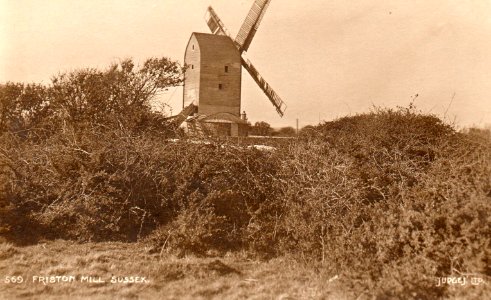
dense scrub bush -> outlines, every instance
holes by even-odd
[[[277,158],[271,153],[222,144],[199,146],[182,143],[181,157],[176,157],[167,184],[173,187],[168,194],[170,201],[178,204],[176,217],[170,223],[164,223],[159,229],[159,234],[164,234],[165,239],[158,242],[162,245],[167,240],[166,246],[183,251],[202,253],[209,249],[224,250],[237,250],[247,246],[248,240],[247,230],[251,222],[262,209],[265,203],[273,202],[277,194],[273,184],[278,167]]]
[[[138,67],[129,59],[117,63],[104,70],[86,69],[60,74],[53,77],[49,85],[14,83],[0,84],[0,229],[3,234],[11,233],[29,238],[42,232],[44,236],[56,236],[85,239],[107,234],[112,236],[107,239],[132,238],[143,229],[148,220],[145,211],[139,209],[139,201],[144,201],[151,188],[144,175],[138,175],[135,179],[127,177],[129,164],[135,164],[142,174],[146,174],[141,161],[158,146],[156,139],[160,141],[174,133],[163,115],[152,112],[150,102],[161,89],[182,83],[182,69],[178,63],[166,58],[150,58]],[[141,227],[138,231],[132,227],[134,220],[139,220]],[[142,198],[133,199],[135,190],[142,193]],[[112,210],[119,210],[121,215],[113,214]]]
[[[449,293],[449,287],[437,288],[435,278],[463,274],[476,273],[485,278],[490,276],[489,261],[491,245],[490,217],[491,205],[491,140],[458,133],[435,117],[417,114],[410,110],[380,110],[373,113],[342,119],[311,128],[301,141],[286,151],[281,176],[288,183],[282,187],[283,193],[276,208],[260,225],[261,238],[274,241],[270,250],[279,253],[296,253],[307,261],[317,261],[329,268],[333,274],[342,274],[353,289],[360,293],[367,289],[381,297],[392,298],[402,294],[404,298],[439,297]],[[474,288],[476,293],[483,293],[483,287],[478,288],[469,286],[460,292],[464,294]]]
[[[243,231],[253,214],[275,193],[271,190],[275,165],[269,153],[218,144],[214,145],[166,142],[163,135],[152,133],[138,135],[124,134],[120,131],[97,132],[87,130],[81,133],[55,135],[41,143],[18,143],[6,149],[6,154],[17,168],[8,177],[9,188],[5,196],[13,206],[48,237],[57,237],[84,240],[134,240],[160,225],[172,233],[171,245],[199,252],[209,247],[226,248],[240,247],[244,241]],[[204,226],[214,233],[207,238],[208,231],[196,232],[197,226]],[[11,232],[18,232],[22,228],[18,227]]]
[[[103,72],[88,70],[58,76],[50,88],[9,84],[0,87],[1,112],[0,119],[0,233],[14,239],[42,237],[86,240],[114,240],[133,241],[146,236],[158,251],[166,250],[204,254],[209,250],[245,250],[265,256],[292,254],[304,261],[326,269],[329,273],[341,275],[342,281],[358,295],[363,292],[382,298],[435,298],[470,293],[481,298],[488,287],[469,287],[459,290],[435,286],[435,277],[476,273],[488,280],[491,275],[491,139],[487,130],[470,130],[461,134],[434,116],[417,113],[412,109],[383,109],[306,128],[297,139],[287,139],[264,142],[275,147],[275,151],[262,151],[246,147],[253,143],[263,143],[263,139],[245,140],[225,139],[204,143],[183,140],[176,142],[168,141],[171,131],[164,118],[151,113],[147,101],[160,87],[179,83],[177,66],[166,60],[152,60],[137,70],[128,60]]]

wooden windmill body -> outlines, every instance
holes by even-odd
[[[247,135],[247,122],[245,114],[241,114],[241,90],[242,66],[247,70],[275,107],[278,113],[283,116],[286,106],[281,99],[261,76],[251,62],[244,57],[245,52],[248,48],[255,34],[268,5],[271,0],[256,0],[251,9],[236,38],[233,40],[213,9],[209,7],[205,18],[212,33],[192,33],[186,48],[184,61],[187,67],[184,80],[183,107],[181,119],[185,119],[186,127],[192,133],[202,133],[236,136],[242,136]]]

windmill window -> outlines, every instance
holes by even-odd
[[[192,50],[196,49],[195,48],[194,44],[193,46],[192,44]]]
[[[223,89],[223,85],[221,84],[222,83],[218,84],[218,89],[221,90]]]
[[[225,66],[225,73],[228,73],[229,69],[228,66]]]
[[[191,65],[191,69],[194,69],[194,65]]]

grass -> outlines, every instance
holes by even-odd
[[[0,298],[5,299],[20,298],[43,299],[55,299],[69,297],[75,299],[89,298],[94,299],[120,298],[125,299],[303,299],[351,299],[356,295],[340,293],[336,278],[328,278],[322,272],[305,266],[285,257],[264,261],[252,259],[243,253],[228,254],[220,257],[205,257],[187,256],[180,258],[170,255],[163,255],[140,243],[126,243],[112,242],[79,244],[74,242],[58,240],[22,247],[16,247],[6,243],[0,244],[0,273],[2,281],[0,285]],[[77,276],[77,281],[70,283],[45,284],[37,282],[33,283],[33,276],[57,276],[55,275]],[[109,282],[112,276],[145,276],[150,283],[144,284],[113,284]],[[82,275],[100,277],[106,283],[82,283],[78,280]],[[4,276],[15,276],[23,276],[25,282],[20,284],[4,284]]]
[[[250,257],[244,252],[212,257],[198,257],[190,255],[179,258],[175,256],[162,253],[143,243],[123,243],[117,242],[85,243],[81,244],[69,241],[58,240],[43,242],[32,246],[17,247],[5,242],[0,243],[0,299],[64,299],[68,297],[74,299],[249,299],[375,299],[369,291],[355,292],[350,288],[346,277],[325,273],[322,268],[309,267],[292,258],[285,256],[267,260],[260,260]],[[489,284],[478,288],[469,286],[454,286],[455,294],[448,299],[470,299],[474,296],[486,296],[481,289],[489,290]],[[76,282],[45,284],[38,282],[33,283],[33,276],[64,276],[76,276]],[[145,276],[149,283],[141,284],[116,284],[110,283],[111,276]],[[5,276],[23,276],[24,284],[8,284],[4,282]],[[106,283],[80,283],[80,276],[91,276],[102,279]]]

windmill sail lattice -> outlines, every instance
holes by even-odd
[[[270,0],[255,0],[255,1],[239,31],[235,41],[237,45],[241,52],[246,51],[249,47],[263,17],[270,2]]]
[[[286,109],[286,105],[278,95],[259,73],[249,60],[245,57],[245,53],[248,49],[256,33],[262,19],[271,0],[255,0],[255,1],[238,33],[234,43],[237,49],[241,54],[241,61],[242,65],[249,73],[262,90],[267,96],[276,109],[279,115],[282,117]],[[210,5],[207,11],[205,19],[212,33],[218,35],[224,35],[233,40],[233,39],[223,23]]]
[[[268,97],[272,103],[275,107],[278,113],[282,117],[286,109],[286,105],[274,90],[270,86],[259,73],[249,60],[242,57],[242,64],[262,90]]]
[[[230,37],[230,35],[223,23],[215,12],[211,6],[209,6],[206,14],[205,15],[205,19],[207,23],[208,26],[213,34],[222,35],[226,35]]]

